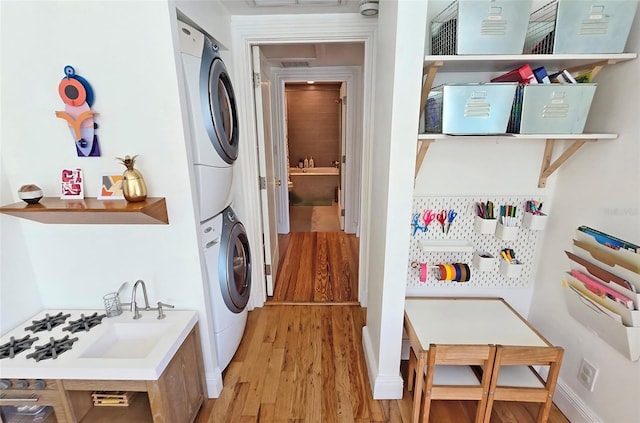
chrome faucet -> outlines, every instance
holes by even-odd
[[[138,285],[142,285],[143,295],[145,304],[144,310],[151,310],[148,299],[147,291],[146,286],[143,280],[137,280],[133,287],[132,294],[131,307],[130,311],[134,311],[134,319],[139,319],[141,316],[139,312],[139,308],[138,308],[136,300],[136,296]]]

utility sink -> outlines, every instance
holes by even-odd
[[[129,323],[115,323],[111,324],[104,334],[85,349],[79,356],[82,358],[107,358],[136,359],[146,357],[152,351],[169,327],[169,324],[157,323],[146,323],[134,321]]]

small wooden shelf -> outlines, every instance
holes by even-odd
[[[169,224],[165,197],[149,198],[141,202],[130,203],[125,200],[99,200],[95,198],[76,199],[62,199],[54,197],[43,197],[38,204],[28,204],[24,202],[20,202],[0,207],[0,213],[8,214],[17,217],[49,224]]]

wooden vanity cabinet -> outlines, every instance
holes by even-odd
[[[158,423],[189,423],[194,421],[206,398],[206,384],[198,328],[196,324],[169,363],[158,380],[65,380],[61,381],[75,422],[80,423]],[[138,393],[129,407],[94,407],[91,395],[93,391],[132,391]]]
[[[149,399],[154,423],[165,422],[192,422],[206,399],[206,385],[199,338],[197,332],[192,331],[158,380],[147,382]]]

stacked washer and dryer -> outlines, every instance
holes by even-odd
[[[222,371],[227,367],[239,345],[245,329],[248,311],[247,307],[251,285],[251,262],[248,238],[244,227],[231,207],[232,195],[233,165],[238,156],[239,138],[236,103],[232,85],[224,63],[219,54],[216,41],[188,24],[178,21],[181,44],[181,53],[190,118],[193,152],[193,162],[199,208],[200,233],[199,237],[206,267],[218,364]]]

